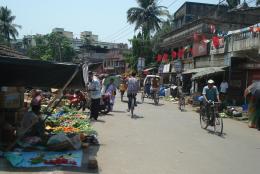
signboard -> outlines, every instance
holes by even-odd
[[[217,48],[214,47],[213,42],[211,42],[210,53],[211,54],[223,54],[225,50],[224,38],[219,38],[219,47]]]
[[[140,58],[142,57],[138,58],[138,62],[137,67],[138,71],[142,71],[144,69],[145,65],[145,58]]]
[[[182,71],[183,67],[182,62],[181,60],[175,60],[174,63],[174,68],[177,73],[183,72]]]
[[[195,57],[207,55],[208,51],[207,48],[207,44],[203,43],[194,43],[193,46],[193,57]]]
[[[165,66],[164,64],[163,73],[169,73],[170,71],[170,64],[166,64]]]

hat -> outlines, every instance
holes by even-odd
[[[208,79],[208,84],[214,84],[214,82],[211,78],[209,81]]]

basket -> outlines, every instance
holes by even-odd
[[[47,146],[48,150],[53,151],[57,151],[70,150],[74,150],[74,149],[73,147],[69,141],[65,141],[60,143],[55,144],[51,144]]]

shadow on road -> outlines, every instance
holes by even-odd
[[[220,135],[212,130],[206,130],[208,131],[208,135],[209,134],[215,135],[221,138],[225,139],[227,135],[226,133],[223,133]]]
[[[111,111],[114,113],[126,113],[126,111]]]
[[[140,119],[145,118],[143,116],[139,116],[134,114],[133,119]]]

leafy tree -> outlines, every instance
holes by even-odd
[[[2,40],[6,41],[10,46],[11,39],[12,39],[16,40],[16,36],[17,37],[19,33],[18,34],[17,28],[21,28],[21,26],[13,23],[16,17],[12,15],[11,10],[10,10],[6,7],[1,7],[0,10],[0,34],[2,38]]]
[[[50,61],[69,62],[71,62],[74,56],[75,56],[75,52],[71,46],[70,40],[61,34],[57,33],[50,33],[52,34],[44,35],[45,36],[38,35],[34,36],[34,38],[36,42],[36,46],[34,47],[30,47],[28,51],[28,56],[34,59],[46,60]]]
[[[143,37],[145,38],[150,37],[150,36],[152,32],[160,30],[160,26],[163,21],[164,21],[162,17],[166,16],[169,14],[165,7],[163,6],[159,6],[158,4],[158,0],[137,0],[137,2],[139,6],[130,8],[127,12],[127,19],[130,24],[135,24],[135,30],[141,29]]]
[[[231,8],[235,8],[236,6],[240,4],[240,0],[226,0],[226,2],[227,2],[229,7]]]

